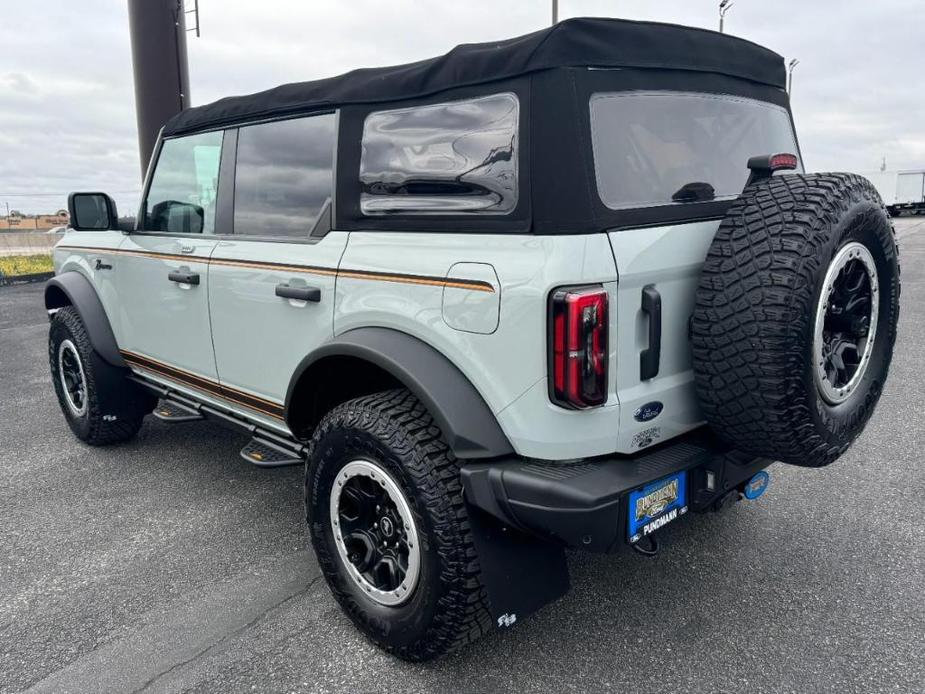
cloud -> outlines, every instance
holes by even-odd
[[[113,192],[122,212],[134,212],[141,187],[126,3],[122,0],[48,0],[7,4],[0,31],[0,202],[25,211],[44,211],[63,207],[67,191],[92,188]],[[883,155],[891,168],[925,167],[925,100],[921,93],[925,17],[917,0],[817,2],[790,0],[763,3],[740,1],[727,13],[726,30],[801,61],[794,74],[793,109],[805,161],[812,170],[876,170]],[[245,0],[201,0],[202,38],[189,38],[191,93],[194,105],[291,82],[324,77],[361,67],[399,63],[441,54],[458,43],[497,40],[541,28],[549,23],[549,2],[470,0],[460,3],[431,0],[394,0],[388,3],[369,0],[276,0],[267,4]],[[592,15],[675,22],[714,29],[717,23],[716,0],[561,0],[561,16]]]

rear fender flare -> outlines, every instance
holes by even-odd
[[[392,329],[372,327],[350,330],[315,350],[303,359],[290,380],[285,403],[285,419],[288,426],[293,426],[291,405],[294,393],[303,375],[309,374],[312,366],[323,359],[334,356],[354,357],[369,362],[388,373],[420,399],[440,428],[450,448],[457,457],[470,459],[496,457],[513,453],[513,449],[488,405],[470,381],[448,358],[426,343],[408,334]]]

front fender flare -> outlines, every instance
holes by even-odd
[[[372,327],[350,330],[315,350],[302,360],[291,379],[285,400],[285,420],[291,427],[290,406],[294,391],[302,376],[314,364],[325,357],[338,356],[355,357],[371,363],[387,372],[405,386],[424,404],[439,427],[452,451],[458,458],[488,458],[513,454],[513,449],[488,405],[466,376],[446,357],[428,344],[410,335],[393,329]]]
[[[72,305],[80,317],[89,336],[93,349],[104,361],[115,367],[128,368],[121,355],[107,315],[98,294],[89,280],[78,271],[68,271],[52,278],[46,283],[44,295],[45,306],[47,310],[57,309],[67,305]]]

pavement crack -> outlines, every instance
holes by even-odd
[[[212,643],[196,652],[191,656],[174,664],[151,677],[138,689],[133,690],[133,694],[137,694],[146,691],[158,682],[175,671],[207,655],[235,637],[251,628],[272,613],[281,609],[288,603],[306,594],[324,577],[322,573],[314,577],[301,589],[278,602],[266,608],[246,623],[234,629]]]

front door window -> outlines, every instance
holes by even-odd
[[[168,139],[163,142],[152,179],[145,206],[143,230],[177,233],[214,234],[215,208],[223,132],[210,132],[185,137]]]

